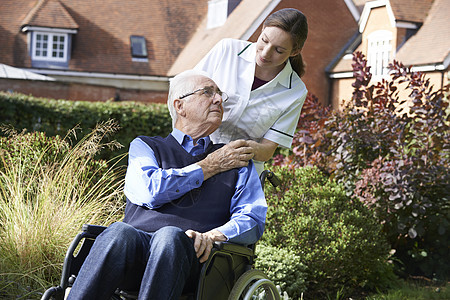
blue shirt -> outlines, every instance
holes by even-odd
[[[124,192],[129,201],[137,205],[145,206],[151,209],[159,207],[169,202],[177,199],[189,191],[200,186],[204,180],[203,172],[200,166],[196,164],[177,169],[163,169],[159,167],[152,149],[142,139],[136,138],[131,142],[129,152],[129,162],[125,180]],[[230,221],[216,229],[225,235],[229,241],[242,244],[253,244],[263,235],[267,206],[258,175],[251,160],[249,168],[240,168],[238,172],[238,178],[234,195],[231,200],[230,211],[231,216]],[[200,138],[195,146],[192,138],[175,128],[171,134],[187,152],[193,155],[203,154],[211,141],[208,137]]]

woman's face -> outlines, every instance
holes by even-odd
[[[268,68],[281,69],[284,65],[288,58],[292,55],[293,51],[293,43],[291,35],[287,32],[277,27],[265,27],[259,37],[256,43],[256,62],[259,67],[264,68]]]

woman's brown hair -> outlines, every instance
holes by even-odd
[[[305,65],[301,54],[301,50],[307,38],[308,30],[308,26],[306,17],[303,13],[296,9],[290,8],[286,8],[278,11],[270,15],[264,22],[263,27],[277,27],[291,34],[293,41],[293,51],[298,51],[298,55],[290,57],[290,60],[292,67],[297,73],[300,77],[304,75],[305,71]]]

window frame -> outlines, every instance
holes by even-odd
[[[56,32],[44,31],[33,31],[32,45],[31,50],[31,56],[32,60],[37,61],[44,61],[63,62],[67,62],[68,58],[69,33]],[[40,55],[36,55],[37,50],[38,39],[38,35],[46,36],[48,37],[47,46],[47,56]],[[63,52],[63,57],[57,56],[59,57],[52,57],[53,50],[53,46],[55,43],[53,40],[55,36],[59,40],[55,42],[57,46],[63,45],[63,49],[57,48],[58,53]],[[62,43],[59,39],[64,36],[64,40]]]
[[[382,77],[388,75],[388,71],[387,67],[390,61],[393,56],[393,32],[386,30],[379,30],[375,31],[368,35],[367,40],[367,57],[368,65],[371,66],[371,72],[373,77]]]
[[[147,42],[145,37],[143,36],[135,35],[131,35],[130,38],[130,48],[132,59],[137,61],[144,60],[142,61],[147,61],[148,59],[148,55]],[[141,44],[143,52],[145,52],[141,54],[137,53],[133,50],[137,50],[132,46],[137,43]],[[132,41],[135,40],[134,42]]]

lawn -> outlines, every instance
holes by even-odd
[[[419,300],[450,299],[450,290],[447,283],[439,283],[426,279],[414,279],[412,280],[407,280],[399,282],[399,286],[386,292],[382,292],[372,296],[366,297],[366,300]]]

